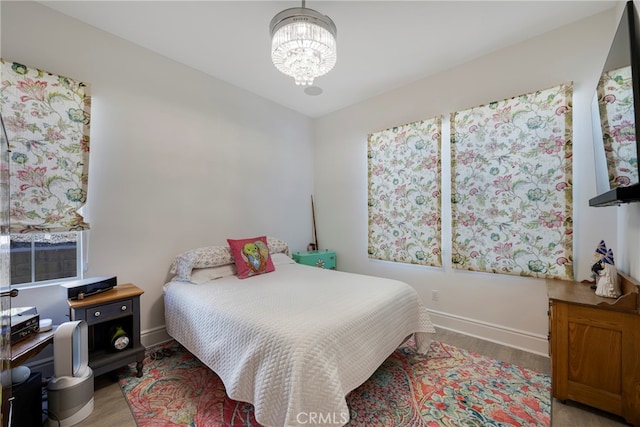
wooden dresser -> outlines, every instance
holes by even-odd
[[[572,400],[621,416],[629,423],[640,427],[640,300],[638,296],[640,283],[629,276],[619,273],[623,294],[619,299],[598,297],[588,283],[557,280],[546,280],[549,302],[549,337],[552,374],[552,395],[561,401]]]

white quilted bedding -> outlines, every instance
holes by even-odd
[[[186,282],[169,282],[165,287],[165,314],[168,333],[221,377],[231,399],[253,403],[257,421],[263,425],[275,427],[305,425],[344,425],[350,420],[345,396],[367,380],[382,363],[410,334],[414,333],[420,350],[426,351],[430,341],[429,333],[435,332],[428,314],[414,289],[405,283],[393,280],[327,270],[295,264],[276,265],[276,271],[243,280],[230,276],[198,285]]]

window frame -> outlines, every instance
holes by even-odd
[[[32,239],[30,243],[31,254],[30,263],[31,280],[29,282],[17,283],[11,282],[11,289],[18,289],[54,285],[83,279],[86,266],[86,250],[85,252],[86,244],[86,230],[84,231],[74,231],[62,232],[65,233],[76,233],[76,275],[72,277],[65,277],[61,278],[38,281],[35,280],[36,257],[35,256],[36,250],[35,246],[36,242]],[[41,234],[56,234],[54,233],[45,232],[41,233],[32,233],[32,235]],[[11,242],[11,235],[16,234],[12,232],[9,236],[9,242]]]

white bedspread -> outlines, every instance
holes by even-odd
[[[198,285],[186,282],[169,282],[165,287],[165,314],[168,333],[221,377],[231,399],[253,403],[257,422],[273,427],[306,425],[344,425],[350,420],[345,396],[367,380],[389,355],[414,331],[418,345],[425,352],[430,340],[429,333],[435,332],[428,314],[415,290],[407,284],[393,280],[334,271],[294,264],[276,265],[276,271],[242,280],[231,276]]]

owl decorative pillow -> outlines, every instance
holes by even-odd
[[[261,274],[271,272],[275,270],[270,254],[266,236],[237,240],[231,239],[227,239],[232,254],[234,258],[237,271],[238,278],[242,279]]]

